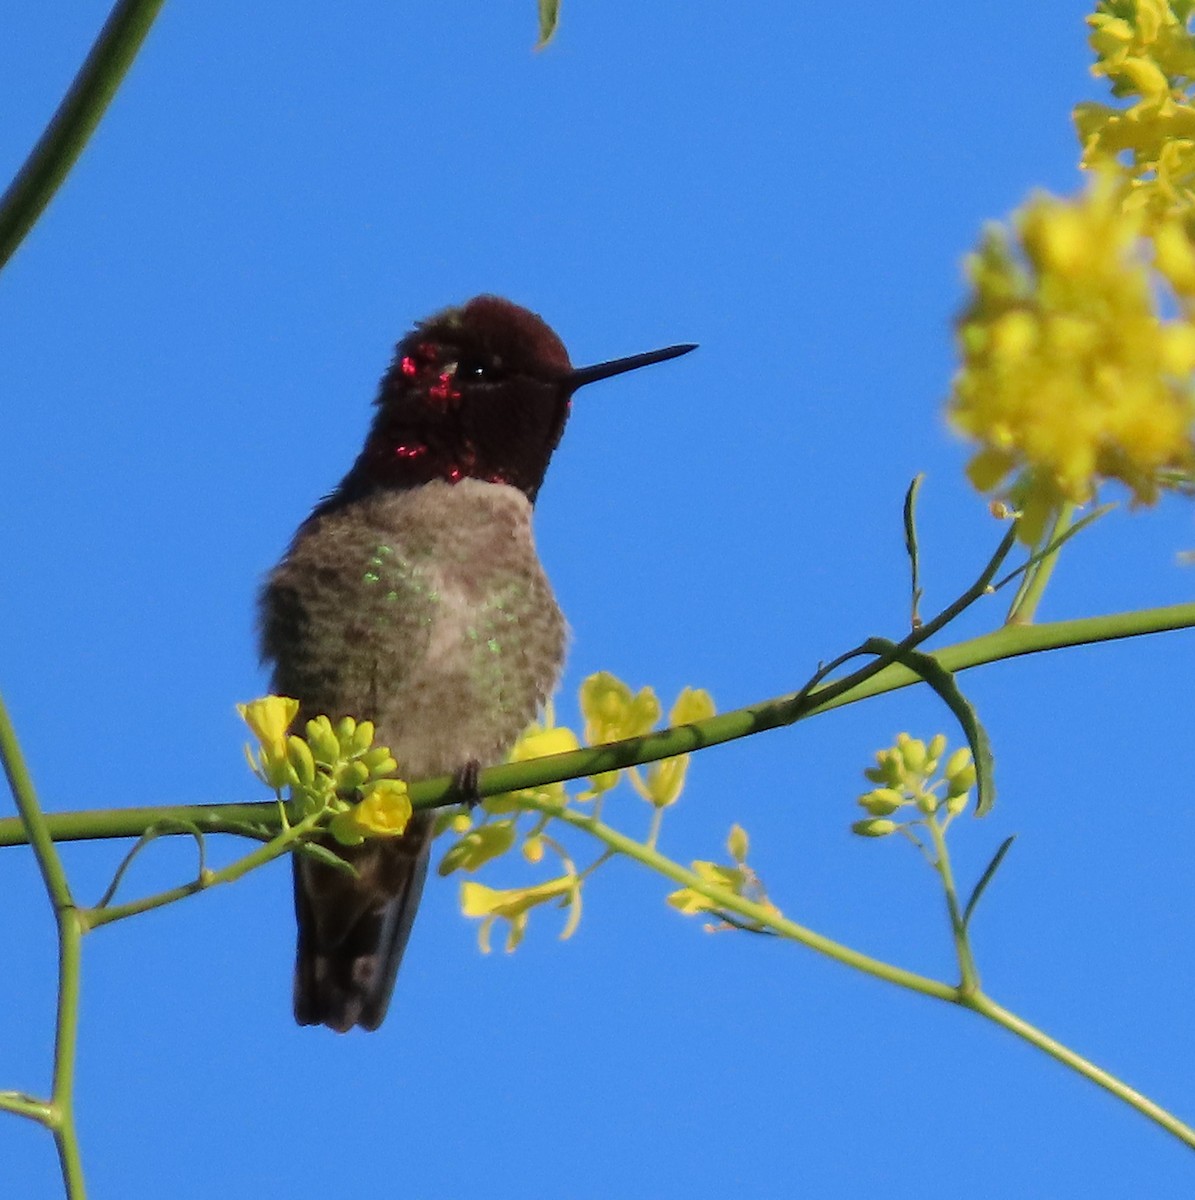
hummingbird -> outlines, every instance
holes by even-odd
[[[686,344],[575,369],[560,338],[538,315],[505,299],[484,294],[419,322],[402,338],[380,385],[364,447],[338,486],[308,515],[260,592],[260,655],[272,668],[272,691],[300,700],[299,719],[352,717],[375,722],[375,744],[389,746],[405,779],[451,774],[475,797],[478,766],[499,763],[554,691],[564,660],[568,630],[534,546],[531,513],[578,389],[599,380],[682,355],[696,347]],[[427,874],[433,814],[417,811],[402,834],[349,847],[327,844],[354,869],[350,874],[305,856],[293,856],[297,941],[293,1011],[298,1024],[376,1030],[386,1013]]]

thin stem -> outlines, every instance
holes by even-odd
[[[34,852],[56,920],[59,970],[52,1096],[43,1120],[32,1108],[22,1113],[42,1120],[53,1133],[68,1200],[83,1200],[85,1193],[79,1148],[74,1121],[73,1092],[77,1039],[82,926],[64,870],[39,803],[8,710],[0,698],[0,757],[16,804]]]
[[[1142,1094],[1003,1007],[979,990],[979,983],[959,911],[954,883],[940,829],[932,820],[925,824],[934,836],[956,935],[964,983],[957,988],[864,955],[783,917],[775,910],[708,882],[655,851],[587,815],[527,798],[521,802],[527,807],[548,814],[596,837],[615,853],[622,854],[711,900],[717,907],[776,934],[791,939],[841,963],[892,984],[977,1012],[1105,1089],[1195,1149],[1195,1130]],[[967,987],[968,977],[974,980],[974,987]]]
[[[74,1087],[77,1044],[82,934],[86,931],[80,912],[72,906],[58,912],[59,956],[59,989],[56,1028],[52,1107],[54,1115],[53,1135],[68,1200],[84,1200],[85,1187],[74,1113]]]
[[[926,977],[863,954],[779,915],[776,910],[730,891],[705,882],[697,875],[645,845],[628,837],[588,815],[526,797],[520,802],[528,807],[551,815],[594,836],[613,850],[686,887],[692,888],[712,900],[721,908],[764,926],[846,965],[881,979],[942,1000],[955,1000],[958,990],[943,982]]]
[[[646,843],[648,847],[654,850],[657,846],[665,810],[660,807],[654,807],[648,835],[646,839]]]
[[[48,1102],[21,1092],[3,1091],[0,1095],[0,1110],[27,1117],[48,1126],[53,1122],[53,1116],[51,1106]]]
[[[924,826],[929,830],[934,849],[933,866],[942,881],[956,954],[961,974],[960,993],[971,994],[979,991],[980,979],[971,948],[966,923],[959,903],[943,826],[939,823],[935,814],[930,814]]]
[[[0,267],[6,264],[40,216],[79,157],[110,103],[162,6],[164,0],[119,0],[46,129],[0,200]]]
[[[1027,573],[1018,590],[1006,619],[1007,624],[1028,624],[1032,621],[1050,578],[1058,561],[1060,547],[1073,520],[1077,507],[1068,501],[1061,506],[1048,533],[1043,539],[1043,544],[1055,547],[1043,556]]]
[[[290,826],[269,842],[221,869],[215,871],[203,870],[196,879],[182,885],[128,903],[87,909],[79,914],[86,931],[162,907],[215,886],[236,881],[254,869],[282,856],[318,824],[321,814],[315,813]]]
[[[1195,1129],[1183,1122],[1142,1094],[1000,1005],[983,993],[976,993],[967,997],[960,997],[958,1002],[1008,1030],[1109,1092],[1160,1126],[1190,1147],[1195,1148]]]

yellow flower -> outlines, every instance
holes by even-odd
[[[462,912],[467,916],[483,918],[479,933],[479,944],[483,953],[490,953],[490,930],[498,918],[506,920],[510,926],[505,948],[508,953],[516,949],[524,936],[529,912],[533,908],[560,898],[571,909],[560,939],[567,939],[575,931],[581,915],[580,883],[574,872],[531,887],[507,889],[494,889],[472,881],[462,883],[460,896]]]
[[[456,870],[475,871],[488,862],[506,853],[514,843],[516,832],[515,820],[486,823],[468,831],[446,852],[437,869],[439,875],[446,876]]]
[[[580,742],[572,729],[555,725],[554,707],[550,702],[546,707],[543,724],[533,723],[521,736],[509,753],[507,761],[511,763],[524,762],[543,757],[580,750]],[[488,812],[498,814],[512,811],[518,806],[519,797],[528,797],[547,803],[562,805],[566,799],[564,782],[550,784],[486,798],[483,803]]]
[[[1103,0],[1087,21],[1092,30],[1090,42],[1097,58],[1092,73],[1109,79],[1115,97],[1130,101],[1125,109],[1090,102],[1077,105],[1073,116],[1083,151],[1084,168],[1114,168],[1126,171],[1130,190],[1124,199],[1125,207],[1146,213],[1149,222],[1175,215],[1190,215],[1195,205],[1195,112],[1192,91],[1195,74],[1195,41],[1188,29],[1192,7],[1189,0]]]
[[[644,773],[632,768],[631,778],[632,784],[641,796],[658,808],[668,807],[676,801],[683,788],[690,756],[686,754],[668,758],[649,764]],[[705,690],[686,687],[681,692],[669,715],[669,725],[674,726],[689,724],[706,719],[714,714],[715,708],[710,694]]]
[[[262,698],[236,706],[239,714],[257,738],[263,749],[275,757],[285,757],[287,732],[298,713],[301,702],[291,698],[269,695]]]
[[[329,823],[328,829],[338,841],[346,845],[358,845],[368,837],[393,837],[402,833],[411,819],[413,809],[405,782],[395,779],[381,779],[372,784],[360,802],[345,811],[336,814]]]
[[[1103,175],[1084,196],[1072,201],[1036,195],[1015,217],[1016,244],[1000,229],[990,230],[968,266],[974,293],[957,326],[963,365],[954,381],[948,413],[955,428],[980,444],[967,469],[973,485],[983,492],[999,491],[1022,512],[1021,538],[1036,543],[1054,513],[1065,503],[1087,503],[1103,479],[1120,479],[1140,504],[1155,501],[1166,471],[1188,469],[1195,461],[1195,393],[1190,375],[1195,367],[1195,329],[1187,315],[1163,321],[1154,296],[1161,281],[1142,253],[1155,242],[1142,238],[1142,216],[1122,210],[1123,188]],[[1171,222],[1158,255],[1158,268],[1173,277],[1181,301],[1190,266]]]
[[[270,786],[277,790],[292,782],[292,769],[288,760],[287,730],[297,715],[300,705],[298,699],[269,695],[245,704],[236,704],[237,711],[258,740],[260,750],[257,756],[246,746],[246,753],[252,770]]]
[[[651,730],[659,719],[661,710],[658,699],[651,687],[645,687],[634,695],[626,684],[609,672],[598,672],[585,679],[580,690],[580,707],[586,722],[584,739],[588,745],[595,746],[643,735]],[[617,784],[621,772],[615,769],[590,777],[591,788],[585,798],[589,800]]]
[[[580,706],[586,721],[585,738],[588,745],[599,745],[643,735],[652,729],[660,718],[661,710],[657,697],[649,686],[633,694],[627,685],[609,672],[599,672],[588,677],[580,688]]]

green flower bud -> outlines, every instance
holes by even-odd
[[[369,749],[373,741],[375,730],[374,722],[369,721],[362,721],[357,726],[351,740],[350,750],[355,755],[360,755]]]
[[[297,782],[302,787],[309,787],[314,781],[316,772],[314,759],[310,747],[306,741],[294,735],[290,735],[287,740],[288,759],[295,773]]]
[[[886,816],[896,811],[907,803],[906,798],[902,792],[892,788],[878,788],[862,795],[858,799],[858,803],[874,816]]]
[[[927,759],[927,749],[925,743],[919,739],[915,739],[902,735],[905,739],[900,747],[902,760],[907,771],[920,773],[924,769]]]
[[[931,741],[928,748],[929,757],[935,760],[940,759],[946,748],[947,744],[947,740],[944,734],[937,734]]]
[[[732,827],[727,840],[727,849],[733,859],[741,864],[747,857],[749,846],[749,840],[746,831],[736,823]]]
[[[328,717],[321,715],[306,723],[306,735],[316,761],[324,765],[331,765],[340,758],[340,747]]]
[[[369,777],[369,769],[359,762],[354,761],[343,764],[337,775],[337,785],[342,790],[355,789],[366,783]]]
[[[966,792],[975,785],[977,777],[976,769],[973,763],[968,763],[957,772],[947,776],[948,794],[952,796],[962,794]]]
[[[880,818],[868,818],[852,823],[851,831],[861,836],[876,838],[886,836],[894,832],[898,827],[896,823],[888,819]]]
[[[335,725],[335,734],[342,753],[351,751],[352,742],[356,732],[356,722],[354,718],[345,716],[341,718]]]
[[[971,753],[969,747],[962,747],[954,752],[947,761],[943,771],[944,776],[948,779],[956,775],[971,762]]]
[[[959,814],[966,808],[969,798],[968,793],[964,792],[959,794],[948,796],[945,802],[945,805],[948,813],[953,816]]]
[[[920,811],[928,815],[932,814],[937,811],[939,804],[939,798],[931,791],[924,791],[918,793],[915,798],[915,804]]]

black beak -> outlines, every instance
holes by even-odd
[[[683,344],[576,369],[562,378],[562,386],[570,394],[582,386],[626,372],[681,356],[697,348],[696,344]]]

